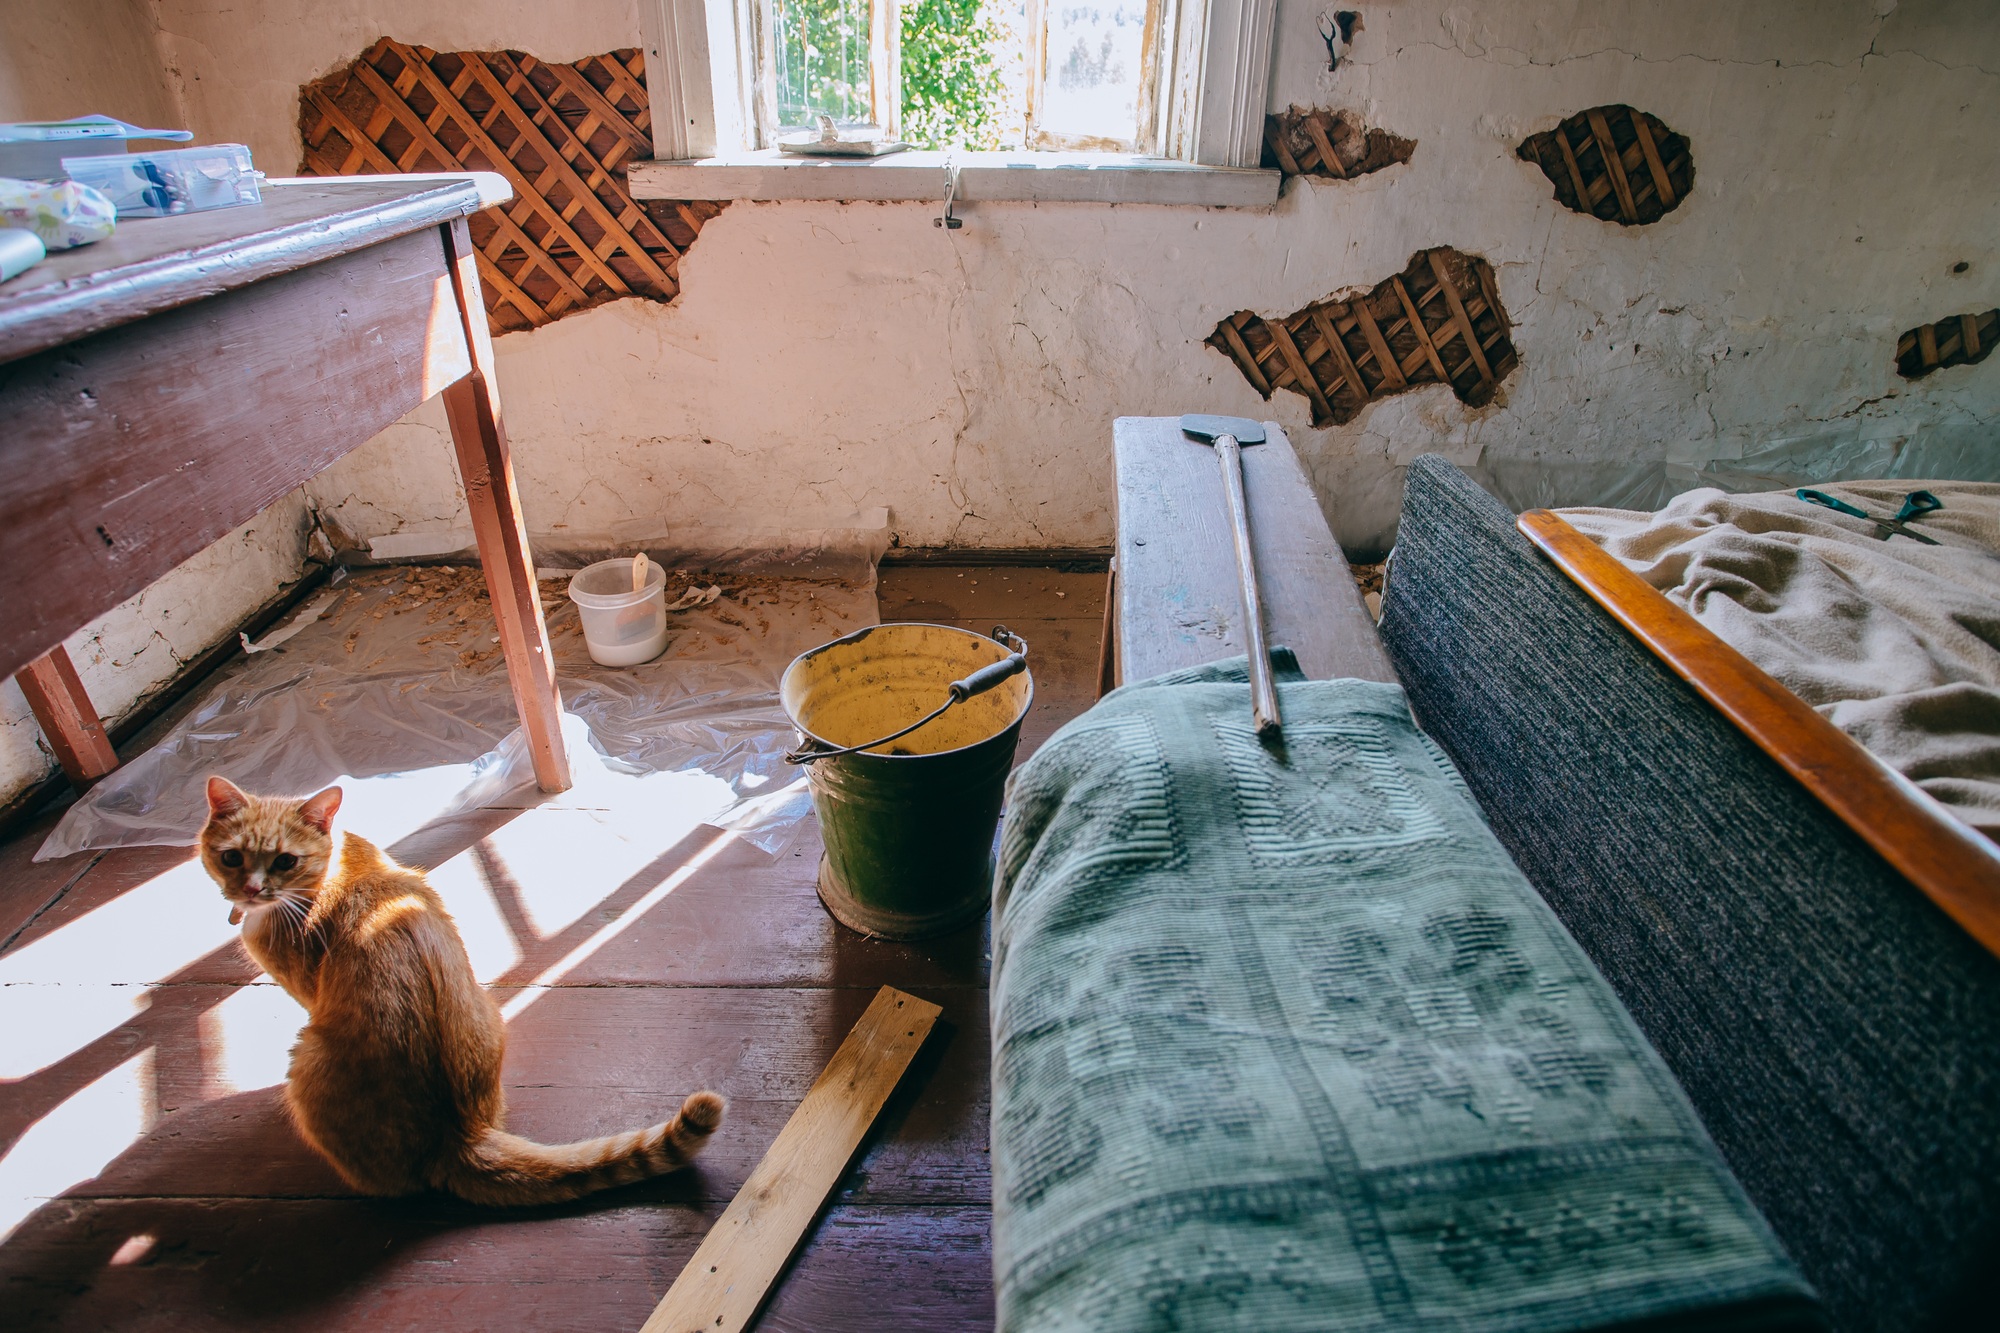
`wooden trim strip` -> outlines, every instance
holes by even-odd
[[[1371,396],[1367,385],[1341,337],[1335,321],[1325,306],[1315,306],[1310,308],[1310,317],[1327,345],[1328,354],[1333,358],[1341,379],[1349,386],[1357,399],[1357,407],[1368,402]],[[1329,385],[1327,392],[1330,400],[1333,390]]]
[[[1576,194],[1578,202],[1578,211],[1589,213],[1593,206],[1590,189],[1585,182],[1573,148],[1559,124],[1553,132],[1553,137],[1560,150],[1561,157]]]
[[[749,1325],[942,1013],[938,1005],[883,985],[783,1128],[643,1326],[640,1333],[742,1333]]]
[[[1678,200],[1667,169],[1659,153],[1644,113],[1635,111],[1631,117],[1631,124],[1655,188],[1655,192],[1664,209],[1672,209]]]
[[[1239,327],[1232,318],[1223,322],[1222,328],[1225,339],[1235,353],[1240,367],[1256,389],[1268,400],[1274,390],[1264,376],[1256,358],[1241,335]]]
[[[1266,122],[1265,131],[1266,142],[1271,149],[1282,171],[1287,175],[1296,176],[1302,174],[1301,164],[1293,157],[1285,141],[1280,124],[1275,117],[1269,117]]]
[[[2000,958],[2000,849],[1959,821],[1788,690],[1555,513],[1536,509],[1519,516],[1517,528],[1577,585],[1774,760],[1992,954]]]
[[[1452,381],[1421,317],[1399,274],[1391,280],[1391,285],[1408,316],[1410,326],[1419,346],[1440,380],[1449,385]]]
[[[1399,389],[1408,385],[1407,375],[1389,348],[1383,334],[1368,308],[1365,297],[1356,297],[1349,306],[1374,358],[1376,366],[1388,388]]]
[[[1601,109],[1592,108],[1586,112],[1587,120],[1600,149],[1606,172],[1616,192],[1624,219],[1629,223],[1638,221],[1637,207],[1622,159]]]
[[[1320,386],[1312,375],[1305,359],[1283,319],[1266,321],[1266,326],[1285,361],[1291,369],[1316,410],[1316,421],[1331,418],[1332,408]]]
[[[1335,150],[1319,115],[1309,115],[1304,118],[1303,125],[1320,159],[1321,165],[1336,178],[1345,180],[1348,176],[1347,169]]]
[[[1462,331],[1464,344],[1483,382],[1489,384],[1494,383],[1494,376],[1474,328],[1473,321],[1450,278],[1440,253],[1434,249],[1430,255],[1430,264],[1439,287],[1443,291],[1458,329]]]

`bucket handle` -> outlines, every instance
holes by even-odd
[[[1007,658],[984,667],[950,684],[946,701],[939,707],[914,723],[888,735],[862,744],[839,749],[808,749],[821,743],[808,735],[800,748],[787,753],[784,758],[789,764],[804,765],[818,760],[851,754],[876,748],[914,732],[941,716],[953,706],[993,688],[1026,668],[1028,647],[1026,641],[999,624],[989,637],[1011,649]]]

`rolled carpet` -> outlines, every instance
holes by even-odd
[[[1118,689],[1044,746],[1012,779],[994,910],[993,1156],[998,1327],[1003,1330],[1645,1329],[1819,1327],[1815,1298],[1724,1165],[1673,1080],[1608,987],[1491,835],[1448,761],[1413,725],[1400,688],[1357,680],[1305,682],[1280,650],[1283,745],[1265,748],[1252,732],[1242,658]]]

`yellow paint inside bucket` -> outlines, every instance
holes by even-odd
[[[782,678],[781,697],[787,712],[802,731],[834,748],[843,748],[900,730],[943,704],[952,682],[1006,658],[1010,650],[990,638],[952,627],[926,624],[882,625],[831,643],[796,660]],[[1009,727],[1025,714],[1033,697],[1030,675],[1025,672],[959,704],[921,729],[865,754],[911,756],[942,754],[984,741]]]

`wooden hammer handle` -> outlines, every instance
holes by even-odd
[[[1242,473],[1241,449],[1235,437],[1225,434],[1216,437],[1213,444],[1218,458],[1233,537],[1243,605],[1243,636],[1248,658],[1254,725],[1260,738],[1276,734],[1281,726],[1279,707],[1263,625],[1263,616],[1256,575]]]

